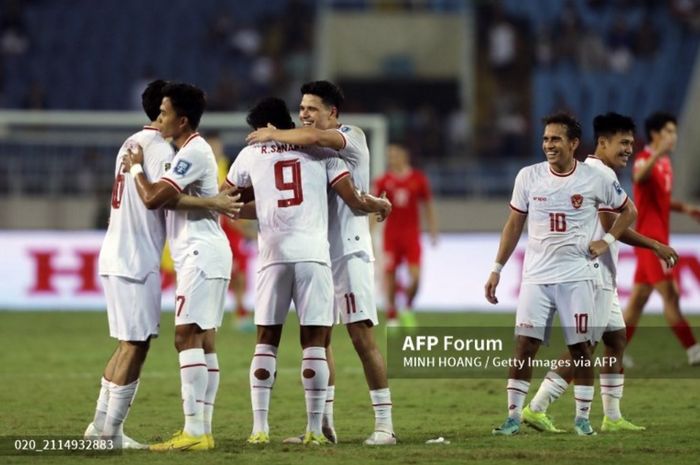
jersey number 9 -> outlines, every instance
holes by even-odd
[[[303,197],[301,173],[301,165],[298,159],[288,160],[278,161],[274,166],[276,188],[281,191],[292,191],[293,196],[290,198],[278,200],[278,207],[283,208],[298,205],[303,202]],[[285,172],[291,176],[291,180],[285,182]]]

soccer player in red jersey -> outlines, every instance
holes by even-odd
[[[673,175],[670,154],[674,149],[677,141],[677,123],[674,116],[667,113],[657,112],[648,117],[644,124],[649,145],[635,156],[633,180],[633,195],[638,208],[637,231],[664,244],[669,245],[669,223],[671,210],[688,214],[700,221],[700,208],[672,199],[672,187]],[[679,305],[679,290],[673,270],[668,268],[651,250],[635,248],[637,263],[634,279],[634,287],[624,315],[627,331],[627,340],[631,340],[645,305],[653,290],[657,290],[662,298],[665,318],[686,351],[690,365],[700,365],[700,346],[697,342],[688,323],[681,313]]]
[[[385,265],[385,283],[387,303],[387,318],[389,324],[395,324],[397,316],[396,299],[397,290],[396,275],[397,267],[405,260],[408,265],[410,281],[406,289],[406,310],[401,312],[400,318],[403,326],[415,326],[415,318],[411,308],[418,290],[421,270],[421,256],[419,202],[425,205],[425,213],[432,244],[436,245],[438,236],[435,210],[428,179],[421,171],[412,168],[408,151],[403,145],[392,144],[387,149],[388,172],[375,181],[375,192],[379,195],[382,191],[386,193],[393,206],[392,214],[386,221],[383,244]]]

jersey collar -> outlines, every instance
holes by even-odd
[[[199,136],[199,133],[197,132],[193,132],[195,133],[191,134],[182,146],[181,149],[185,147],[190,141]]]
[[[549,168],[550,173],[555,176],[560,177],[565,177],[569,176],[574,173],[578,164],[578,160],[574,160],[574,166],[569,172],[563,173],[558,173],[552,170],[551,165]]]

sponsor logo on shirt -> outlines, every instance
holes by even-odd
[[[571,196],[571,202],[573,207],[577,209],[581,207],[584,199],[582,195],[578,194],[575,194]]]
[[[615,189],[618,194],[622,194],[623,192],[622,188],[618,181],[614,181],[613,184],[613,185]]]
[[[341,132],[345,133],[350,131],[352,129],[348,126],[342,126],[340,129]]]
[[[165,164],[164,162],[164,169],[165,171],[169,171],[171,167],[171,163],[170,162],[166,162]]]
[[[192,163],[185,160],[179,160],[173,170],[175,174],[177,174],[181,176],[184,176],[191,167]]]

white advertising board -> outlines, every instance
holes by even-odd
[[[104,308],[104,300],[97,271],[97,259],[103,236],[101,231],[64,232],[60,231],[1,231],[0,236],[2,262],[0,286],[0,310],[99,310]],[[423,244],[423,269],[420,292],[415,304],[417,309],[425,311],[451,311],[480,310],[512,312],[517,302],[524,247],[524,238],[503,271],[498,293],[500,303],[494,306],[485,302],[483,286],[493,262],[498,245],[499,234],[443,234],[437,246],[433,247],[425,237]],[[681,258],[679,265],[682,310],[687,313],[700,313],[700,235],[679,235],[672,238],[672,245],[679,251]],[[623,247],[620,260],[619,291],[624,305],[632,287],[635,259],[631,248]],[[252,308],[256,264],[254,257],[249,263],[247,305]],[[172,308],[174,299],[174,287],[171,279],[166,279],[163,295],[165,308]],[[661,300],[655,294],[650,301],[647,311],[660,312]],[[377,302],[383,302],[378,282]],[[378,268],[377,277],[382,274]]]

